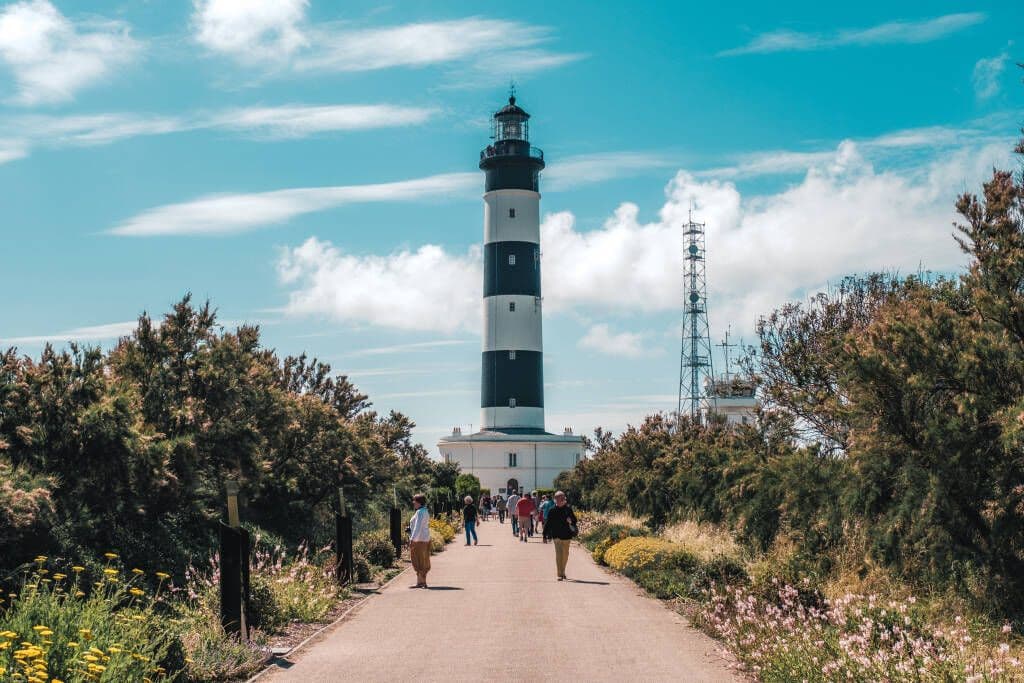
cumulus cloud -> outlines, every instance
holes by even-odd
[[[278,272],[282,283],[293,288],[286,309],[287,314],[321,316],[348,322],[367,323],[403,330],[427,330],[452,334],[466,330],[478,331],[481,311],[479,293],[482,279],[481,256],[478,248],[471,249],[466,255],[452,256],[436,245],[425,245],[414,251],[405,250],[384,256],[348,254],[329,243],[311,237],[298,247],[284,251],[278,263]]]
[[[732,56],[790,51],[813,51],[848,46],[865,46],[887,44],[909,44],[931,42],[985,21],[986,14],[979,12],[949,14],[918,21],[891,21],[866,28],[844,29],[829,33],[810,33],[787,30],[772,31],[759,35],[746,45],[718,52],[718,56]]]
[[[13,74],[17,87],[14,102],[25,105],[71,101],[77,92],[102,80],[117,68],[133,61],[141,46],[131,35],[130,27],[122,21],[92,19],[74,23],[66,17],[48,0],[27,0],[8,5],[0,11],[0,60]]]
[[[550,28],[513,21],[471,17],[459,19],[359,28],[343,22],[313,23],[307,18],[308,0],[250,0],[244,3],[231,0],[195,0],[192,21],[195,39],[209,51],[227,56],[246,66],[261,65],[272,69],[299,72],[357,72],[399,67],[421,67],[440,64],[460,64],[464,81],[506,79],[511,72],[519,75],[552,68],[580,58],[585,55],[553,52],[543,46],[553,38]]]
[[[813,159],[802,180],[776,193],[746,196],[730,181],[700,178],[680,170],[666,187],[666,199],[656,220],[642,223],[638,206],[624,202],[598,229],[581,230],[571,212],[548,213],[542,224],[545,306],[547,312],[593,311],[653,314],[678,311],[681,299],[681,226],[693,205],[696,218],[707,223],[709,292],[715,324],[734,323],[740,335],[751,330],[757,317],[788,300],[799,299],[847,274],[877,270],[917,271],[921,267],[936,271],[953,271],[962,266],[964,258],[952,238],[955,197],[966,188],[976,187],[993,167],[1010,163],[1010,140],[948,151],[915,168],[878,171],[852,140],[841,143],[827,158]],[[480,259],[474,254],[449,254],[436,244],[385,256],[345,254],[329,243],[311,240],[282,260],[283,283],[291,290],[288,311],[408,329],[449,330],[456,326],[475,332],[479,314]],[[599,327],[590,329],[586,347],[635,351],[640,341]],[[426,270],[437,275],[424,280]]]
[[[304,26],[309,0],[194,0],[192,21],[196,41],[211,51],[225,54],[245,64],[277,62],[288,57],[298,49],[308,44]]]
[[[606,355],[636,358],[645,354],[642,334],[630,332],[613,332],[607,324],[602,323],[591,326],[579,341],[578,346],[585,349],[593,350]]]
[[[1000,92],[1000,80],[1009,57],[1008,48],[995,57],[979,59],[974,66],[972,77],[973,84],[976,96],[980,100],[990,99]]]

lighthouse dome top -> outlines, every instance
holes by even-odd
[[[516,103],[515,95],[510,95],[507,105],[495,112],[492,119],[492,137],[495,141],[512,140],[529,141],[529,129],[528,122],[530,115]]]

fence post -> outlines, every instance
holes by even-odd
[[[395,549],[396,558],[400,558],[402,549],[401,511],[396,507],[390,508],[390,534],[392,543]]]
[[[338,551],[338,560],[336,568],[336,577],[339,583],[354,582],[352,518],[343,512],[336,515],[336,540]]]
[[[233,528],[221,521],[219,525],[220,535],[220,608],[221,624],[227,634],[240,635],[242,631],[242,603],[241,542],[242,538],[238,529]]]

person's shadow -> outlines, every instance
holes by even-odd
[[[464,589],[460,587],[448,586],[438,586],[430,585],[425,589],[430,590],[453,591],[460,590]]]
[[[600,581],[585,580],[573,579],[567,579],[567,582],[572,583],[592,585],[610,585],[610,582]]]

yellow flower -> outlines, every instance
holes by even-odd
[[[81,573],[85,568],[81,566],[72,566],[72,570],[76,573]]]
[[[144,591],[136,587],[132,587],[129,592],[133,595],[139,597],[137,596],[142,596],[146,593]]]
[[[108,552],[104,554],[104,557],[110,560],[117,559],[118,555],[112,552]]]
[[[79,590],[75,592],[75,597],[82,597],[86,594],[83,591]]]
[[[53,635],[53,631],[49,629],[44,629],[46,630],[39,631],[40,635],[44,637],[48,637]]]
[[[119,573],[117,569],[110,568],[106,568],[102,571],[107,575],[110,576],[114,576],[118,574]]]
[[[146,572],[138,568],[132,568],[132,573],[136,575],[142,575]]]
[[[170,576],[170,575],[164,572],[157,572],[156,575],[160,580],[165,580],[171,577]]]
[[[32,627],[35,631],[39,632],[45,630],[49,630],[47,626],[43,625],[37,625]]]
[[[59,581],[65,579],[66,575],[62,573],[55,573],[53,576],[54,579]]]
[[[94,662],[99,661],[99,658],[92,654],[85,654],[84,657],[85,660],[90,662]]]
[[[4,650],[8,648],[11,644],[9,640],[4,642],[0,642],[0,650]]]
[[[116,654],[122,652],[122,648],[115,646],[112,646],[108,647],[108,652],[112,654]]]
[[[79,645],[79,643],[75,641],[69,641],[66,646],[73,648],[77,648]]]
[[[91,629],[87,628],[81,628],[83,629],[79,629],[79,633],[84,637],[87,639],[91,639],[92,633]]]

